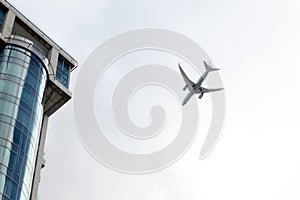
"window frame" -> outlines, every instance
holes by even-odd
[[[71,64],[63,58],[60,56],[59,55],[56,67],[55,78],[55,79],[59,81],[59,83],[63,85],[64,87],[68,89],[69,88],[70,76],[71,68]],[[66,69],[68,69],[67,73],[66,70]]]

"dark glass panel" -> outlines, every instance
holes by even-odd
[[[0,172],[5,173],[4,186],[4,191],[0,191],[0,196],[2,193],[2,199],[6,198],[10,200],[16,199],[20,200],[20,195],[29,197],[29,192],[31,185],[34,171],[35,161],[39,139],[39,132],[43,115],[43,110],[42,100],[44,93],[47,75],[42,62],[36,56],[25,50],[18,47],[6,46],[0,54],[0,155],[0,166],[7,166],[7,170]]]
[[[5,16],[6,12],[3,8],[0,8],[0,26],[1,30],[4,23]]]

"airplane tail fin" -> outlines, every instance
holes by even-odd
[[[212,68],[212,67],[209,63],[209,65],[204,61],[203,60],[204,65],[206,69],[206,70],[213,71],[219,70],[219,68]]]
[[[224,90],[224,88],[221,88],[209,89],[202,87],[201,88],[201,89],[203,92],[204,93],[214,92]]]

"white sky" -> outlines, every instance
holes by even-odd
[[[155,174],[136,176],[120,174],[104,167],[90,157],[82,146],[75,130],[72,112],[72,103],[69,103],[53,116],[49,125],[46,149],[46,167],[43,171],[40,192],[40,200],[65,199],[80,200],[84,199],[95,200],[101,199],[110,200],[187,200],[251,199],[298,200],[300,196],[300,135],[299,127],[300,99],[299,91],[300,79],[300,1],[296,0],[224,0],[189,0],[185,1],[173,0],[160,1],[156,0],[99,1],[93,0],[67,0],[61,1],[55,0],[47,1],[33,0],[29,1],[11,0],[13,4],[46,33],[69,52],[82,64],[89,54],[105,40],[124,31],[147,27],[159,27],[173,30],[188,36],[201,45],[216,65],[222,69],[220,72],[226,89],[227,105],[227,115],[223,135],[215,150],[203,161],[197,160],[200,148],[194,145],[186,155],[172,167]],[[77,69],[72,78],[76,79]]]

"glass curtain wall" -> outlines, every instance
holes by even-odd
[[[12,45],[8,45],[0,51],[0,198],[4,200],[29,200],[34,173],[35,165],[39,142],[40,133],[43,119],[43,100],[47,78],[47,72],[43,63],[37,56],[23,48]]]

